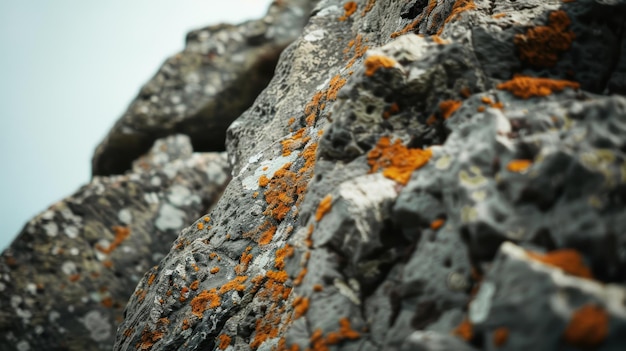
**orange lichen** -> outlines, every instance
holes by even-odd
[[[530,29],[524,34],[517,34],[514,39],[514,43],[519,51],[520,59],[525,62],[537,67],[552,67],[556,65],[560,54],[570,49],[572,41],[575,39],[575,34],[571,30],[567,30],[571,22],[565,11],[559,10],[551,13],[549,17],[549,24],[546,26],[538,26]]]
[[[438,35],[434,35],[430,37],[434,42],[440,45],[448,44],[449,43],[448,41],[443,39],[439,36]]]
[[[280,270],[284,269],[285,263],[285,258],[290,257],[292,257],[294,253],[294,249],[291,245],[287,244],[285,246],[276,250],[275,258],[275,262],[274,264],[275,268]]]
[[[199,282],[200,281],[196,280],[190,284],[189,288],[194,291],[196,291],[199,287]]]
[[[321,200],[316,211],[315,216],[316,221],[320,221],[324,216],[327,213],[331,210],[332,202],[332,197],[329,193]]]
[[[253,255],[248,253],[248,251],[244,251],[246,252],[243,252],[240,258],[240,262],[235,268],[235,272],[236,274],[241,275],[247,271],[249,263],[253,260]]]
[[[186,301],[187,298],[186,295],[188,293],[189,289],[188,287],[183,287],[180,292],[180,294],[179,301],[183,302]]]
[[[189,319],[184,319],[182,323],[181,329],[184,330],[186,330],[190,328],[190,324],[188,320]]]
[[[276,233],[277,227],[275,226],[271,226],[261,234],[258,243],[262,246],[266,245],[270,243],[272,239],[274,234]]]
[[[292,125],[295,121],[296,120],[295,117],[291,117],[288,121],[288,126]]]
[[[504,345],[507,342],[509,334],[509,330],[508,329],[504,327],[500,327],[495,330],[493,334],[493,342],[496,347],[500,347]]]
[[[566,343],[578,348],[587,349],[596,349],[602,344],[608,335],[609,327],[609,317],[606,311],[602,308],[593,304],[588,304],[583,306],[574,312],[564,333],[563,338]]]
[[[220,350],[225,350],[230,345],[231,341],[231,337],[227,335],[223,334],[220,334],[218,338],[219,342],[218,347]]]
[[[439,104],[439,108],[444,119],[448,119],[462,104],[462,102],[461,101],[453,100],[444,100]]]
[[[360,333],[355,330],[351,329],[351,324],[348,318],[342,317],[339,321],[340,326],[340,330],[338,332],[334,332],[328,333],[327,338],[327,343],[331,345],[336,344],[344,340],[354,340],[360,338]]]
[[[163,332],[155,330],[156,331],[149,331],[146,326],[142,332],[141,340],[138,348],[142,350],[150,350],[156,342],[162,338],[164,334]]]
[[[590,269],[585,264],[582,256],[578,251],[571,249],[562,249],[549,252],[544,254],[528,251],[527,252],[528,256],[533,259],[542,263],[562,269],[565,273],[584,278],[593,279],[593,276]]]
[[[220,271],[220,267],[216,266],[214,268],[213,266],[210,270],[211,275],[212,274],[216,274],[217,273]]]
[[[198,272],[199,270],[199,266],[198,268],[197,264],[193,263],[195,264],[192,264],[192,269],[193,267],[194,271]]]
[[[319,292],[323,291],[323,286],[320,284],[316,284],[314,285],[313,286],[313,291]]]
[[[477,112],[484,112],[486,109],[486,107],[481,105],[482,106],[480,106],[477,108]]]
[[[206,216],[203,218],[204,222],[208,222],[207,223],[210,221],[210,217],[208,216]]]
[[[283,148],[283,156],[289,156],[293,150],[299,148],[311,139],[309,137],[303,138],[303,136],[306,130],[305,128],[301,128],[301,129],[297,131],[294,135],[281,141]],[[265,183],[266,186],[269,181]]]
[[[450,13],[445,20],[444,23],[445,24],[455,19],[462,13],[466,11],[476,9],[476,6],[473,0],[457,0],[454,4],[452,9]],[[438,36],[443,32],[444,26],[441,26],[437,33]]]
[[[343,78],[338,74],[333,77],[329,83],[329,86],[327,90],[326,97],[327,101],[332,101],[336,100],[338,92],[346,83],[348,81],[344,78]],[[323,110],[324,107],[319,108]]]
[[[281,270],[282,271],[269,271],[266,273],[267,277],[278,282],[283,283],[287,281],[288,277],[287,273],[285,271]]]
[[[252,195],[253,198],[257,198],[257,197],[259,194],[258,190],[256,193],[255,191]]]
[[[389,118],[400,111],[400,108],[398,104],[394,102],[394,103],[391,104],[388,109],[383,112],[383,119],[387,119]]]
[[[463,98],[467,98],[471,96],[471,90],[467,87],[463,87],[460,92],[460,94]]]
[[[294,319],[297,319],[303,316],[308,311],[309,305],[309,299],[305,297],[299,296],[294,299],[292,305],[294,308]]]
[[[307,268],[302,268],[298,275],[294,280],[293,282],[295,286],[297,286],[301,284],[308,271]]]
[[[190,304],[192,309],[192,314],[199,318],[202,318],[204,311],[208,308],[216,308],[221,305],[221,300],[215,288],[209,290],[205,290],[192,299]]]
[[[470,341],[473,337],[473,327],[471,323],[470,323],[468,319],[464,319],[458,327],[454,330],[453,330],[452,334],[457,336],[467,341]]]
[[[80,280],[81,276],[80,274],[76,273],[77,274],[73,274],[68,277],[69,281],[71,282],[75,282],[79,280]]]
[[[202,230],[204,228],[204,224],[202,222],[198,222],[197,224],[197,228],[198,230]]]
[[[516,172],[518,173],[526,171],[532,164],[532,160],[524,159],[516,159],[514,160],[513,160],[507,164],[507,170],[511,172]]]
[[[376,0],[368,0],[368,2],[365,7],[361,14],[361,16],[364,16],[372,9],[376,2]]]
[[[244,291],[246,287],[243,283],[244,282],[249,278],[246,276],[237,276],[230,281],[226,283],[220,288],[219,293],[222,294],[233,290],[238,291]]]
[[[389,137],[382,136],[375,147],[368,154],[368,163],[371,167],[370,174],[383,168],[383,175],[400,183],[406,185],[413,171],[417,170],[426,164],[432,155],[431,149],[424,150],[420,149],[410,149],[403,145],[401,140],[397,140],[392,145]]]
[[[113,299],[110,297],[105,297],[101,302],[102,305],[107,308],[111,308],[113,305]]]
[[[105,248],[98,244],[96,244],[96,249],[101,252],[105,254],[109,254],[115,250],[121,243],[127,239],[131,232],[130,228],[121,226],[114,226],[112,228],[115,233],[115,237],[112,243],[106,248]]]
[[[445,224],[445,220],[443,219],[437,219],[433,221],[432,221],[430,225],[430,228],[434,230],[438,230],[440,228]]]
[[[264,187],[268,185],[270,181],[265,174],[264,174],[260,176],[259,179],[258,183],[260,187]]]
[[[357,10],[358,6],[356,2],[352,1],[351,1],[344,4],[344,15],[342,15],[339,19],[339,21],[344,21],[348,19]]]
[[[361,34],[358,34],[354,41],[349,42],[348,46],[349,48],[347,52],[349,52],[350,48],[354,48],[354,55],[346,65],[346,68],[350,68],[357,60],[363,56],[369,47],[365,45],[363,45],[363,38]]]
[[[525,99],[532,97],[542,97],[550,95],[555,91],[561,91],[566,88],[578,89],[580,88],[580,84],[576,82],[565,80],[559,80],[544,78],[540,78],[518,75],[516,75],[513,79],[499,84],[497,85],[497,89],[509,91],[516,96]]]
[[[150,287],[152,285],[156,277],[156,274],[151,274],[147,281],[147,283]]]
[[[393,68],[397,62],[395,60],[386,56],[378,55],[372,55],[367,57],[364,64],[366,68],[365,75],[370,76],[374,75],[376,71],[381,68]]]
[[[428,17],[437,5],[437,0],[429,0],[428,6],[426,10],[422,11],[422,13],[413,21],[407,25],[401,30],[395,32],[391,34],[391,38],[395,38],[401,35],[411,32],[420,24],[423,19]]]

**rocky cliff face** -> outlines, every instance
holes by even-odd
[[[201,217],[176,239],[178,244],[140,283],[126,310],[126,318],[118,330],[116,350],[491,350],[618,349],[626,347],[626,265],[624,227],[626,114],[623,48],[624,44],[625,2],[574,1],[329,1],[318,2],[301,37],[282,54],[272,81],[255,102],[228,130],[227,149],[234,176],[207,222]]]
[[[8,249],[0,256],[0,350],[112,350],[117,327],[123,318],[123,309],[145,271],[156,265],[170,249],[179,232],[211,208],[230,179],[230,167],[224,152],[198,152],[224,150],[225,130],[229,123],[251,104],[258,93],[267,85],[281,50],[298,36],[311,8],[309,1],[295,0],[274,3],[262,19],[241,24],[212,26],[189,33],[185,50],[166,61],[154,78],[148,82],[96,151],[94,158],[94,179],[68,198],[55,204],[30,221]]]
[[[582,349],[621,350],[626,348],[626,181],[626,1],[361,0],[357,1],[322,0],[315,3],[302,35],[282,53],[271,81],[246,111],[230,125],[226,137],[227,154],[233,177],[213,209],[182,230],[168,254],[143,276],[129,300],[115,340],[114,350],[578,350]]]

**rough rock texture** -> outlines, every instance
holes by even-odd
[[[300,34],[311,5],[311,0],[276,0],[262,19],[250,21],[237,25],[220,24],[192,31],[187,36],[185,49],[167,60],[152,79],[143,86],[138,95],[98,147],[92,159],[92,171],[94,175],[121,174],[130,168],[132,161],[147,151],[156,139],[179,133],[190,136],[195,151],[223,151],[226,127],[251,105],[256,97],[272,77],[275,65],[282,50]]]
[[[583,349],[622,350],[626,348],[626,234],[626,101],[624,91],[626,1],[363,0],[355,1],[322,0],[317,4],[301,37],[283,52],[273,79],[254,104],[228,129],[227,152],[235,176],[209,217],[199,219],[180,234],[174,249],[143,277],[129,303],[117,335],[115,350],[570,350]]]
[[[207,212],[230,179],[230,172],[225,153],[193,153],[189,137],[176,135],[157,141],[149,153],[135,162],[132,170],[123,175],[107,177],[97,177],[70,197],[56,203],[30,221],[11,245],[0,257],[0,350],[110,350],[114,340],[116,328],[122,318],[123,308],[143,273],[158,262],[170,248],[179,231],[192,220]]]

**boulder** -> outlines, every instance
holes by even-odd
[[[311,0],[278,0],[273,2],[265,16],[261,19],[248,21],[238,25],[222,24],[205,27],[188,33],[184,50],[167,59],[152,79],[143,86],[126,111],[98,146],[92,160],[92,175],[122,174],[130,168],[132,162],[147,151],[156,139],[175,134],[184,134],[190,136],[195,151],[224,151],[225,132],[228,125],[253,103],[256,97],[265,87],[273,75],[275,65],[282,50],[299,35],[311,5]]]
[[[623,297],[626,292],[626,238],[620,229],[626,225],[626,100],[622,95],[626,9],[625,1],[501,1],[471,0],[351,1],[323,0],[318,2],[301,36],[283,52],[271,81],[252,106],[228,128],[226,146],[234,176],[214,209],[182,231],[168,255],[143,276],[129,302],[115,342],[115,350],[478,350],[579,349],[620,350],[626,348]]]
[[[193,153],[190,140],[187,136],[174,135],[157,141],[149,153],[135,162],[133,168],[124,175],[104,177],[97,176],[74,194],[54,204],[27,223],[15,240],[0,256],[0,350],[111,350],[117,326],[123,318],[123,309],[143,273],[159,262],[168,251],[177,235],[191,221],[206,213],[230,179],[229,167],[224,153]]]

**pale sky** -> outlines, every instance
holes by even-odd
[[[220,22],[237,23],[262,16],[269,5],[270,0],[115,0],[97,1],[75,0],[1,0],[0,5],[0,251],[7,247],[29,219],[55,202],[69,196],[89,181],[91,157],[96,146],[135,96],[142,84],[152,77],[165,58],[183,49],[185,35],[189,30]]]

